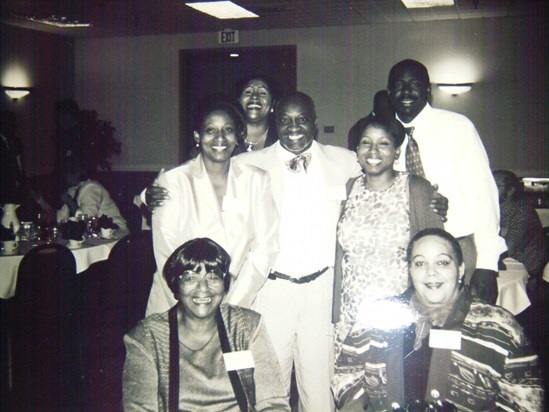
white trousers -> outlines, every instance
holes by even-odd
[[[290,388],[292,364],[295,364],[296,378],[299,395],[299,411],[304,412],[331,412],[335,408],[330,386],[334,363],[333,354],[334,340],[331,316],[333,285],[333,268],[329,268],[325,273],[313,281],[305,284],[295,284],[283,279],[268,280],[261,290],[253,308],[262,314],[281,367],[283,381],[289,394]]]

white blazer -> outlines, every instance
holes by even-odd
[[[330,145],[324,145],[314,141],[311,150],[315,160],[321,166],[324,189],[327,199],[332,201],[327,203],[327,214],[320,224],[328,225],[329,229],[327,238],[321,241],[334,246],[329,250],[334,252],[327,254],[327,265],[333,266],[335,260],[336,228],[340,213],[341,201],[346,198],[346,192],[345,185],[350,178],[359,175],[361,170],[355,153],[344,148]],[[272,186],[273,196],[279,217],[281,216],[282,200],[284,196],[284,178],[283,173],[284,169],[280,164],[281,160],[277,151],[284,150],[278,142],[263,150],[245,153],[238,156],[234,160],[236,164],[252,166],[262,169],[269,174]]]
[[[174,250],[188,240],[199,237],[208,237],[220,244],[231,256],[231,273],[235,278],[225,302],[246,307],[250,307],[258,291],[266,280],[278,251],[278,241],[277,237],[278,217],[273,201],[269,178],[268,174],[253,166],[237,165],[232,158],[229,171],[227,192],[221,209],[200,154],[198,157],[161,175],[157,183],[168,190],[170,199],[165,201],[163,206],[156,208],[153,216],[152,223],[154,250],[157,267],[148,303],[146,314],[159,313],[167,310],[177,303],[163,276],[162,271],[166,260]]]

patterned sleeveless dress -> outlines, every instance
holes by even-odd
[[[354,322],[359,314],[359,308],[362,303],[402,293],[409,285],[406,257],[406,250],[410,237],[408,181],[408,173],[398,172],[393,184],[383,191],[372,191],[366,188],[365,175],[356,180],[344,205],[338,225],[337,236],[343,250],[342,271],[342,320],[347,324]]]

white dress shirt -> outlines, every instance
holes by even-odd
[[[84,214],[91,216],[99,217],[105,215],[113,219],[113,223],[117,224],[121,230],[127,230],[126,222],[114,201],[110,196],[107,190],[99,183],[93,180],[89,179],[71,187],[66,192],[73,198],[77,190],[79,191],[76,200],[78,207],[75,215],[78,216]],[[69,218],[70,210],[65,203],[57,212],[57,222],[61,222],[65,221]]]
[[[472,122],[461,114],[433,108],[428,103],[410,124],[403,123],[405,127],[414,127],[413,137],[417,141],[426,178],[433,184],[438,184],[440,193],[449,199],[448,220],[445,225],[446,230],[456,237],[467,236],[473,234],[477,253],[476,267],[497,271],[497,264],[500,254],[506,250],[504,241],[499,235],[499,213],[498,192],[491,172],[488,158],[481,140]],[[407,140],[402,145],[402,154],[393,167],[397,170],[406,170],[405,161],[405,153],[407,145]]]

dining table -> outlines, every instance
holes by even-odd
[[[499,271],[497,282],[498,284],[498,296],[496,304],[506,309],[514,315],[521,313],[531,305],[527,292],[527,287],[529,275],[524,265],[512,258],[508,257],[503,260],[505,269]]]
[[[78,247],[74,248],[70,247],[68,240],[59,238],[54,242],[68,247],[74,256],[76,264],[76,273],[79,274],[87,270],[93,264],[107,259],[111,250],[118,241],[129,233],[125,231],[117,230],[111,238],[105,239],[99,236],[86,238]],[[7,254],[2,250],[0,253],[0,299],[8,299],[15,296],[17,280],[19,266],[25,255],[33,248],[39,245],[47,243],[46,241],[20,241],[16,253]]]

